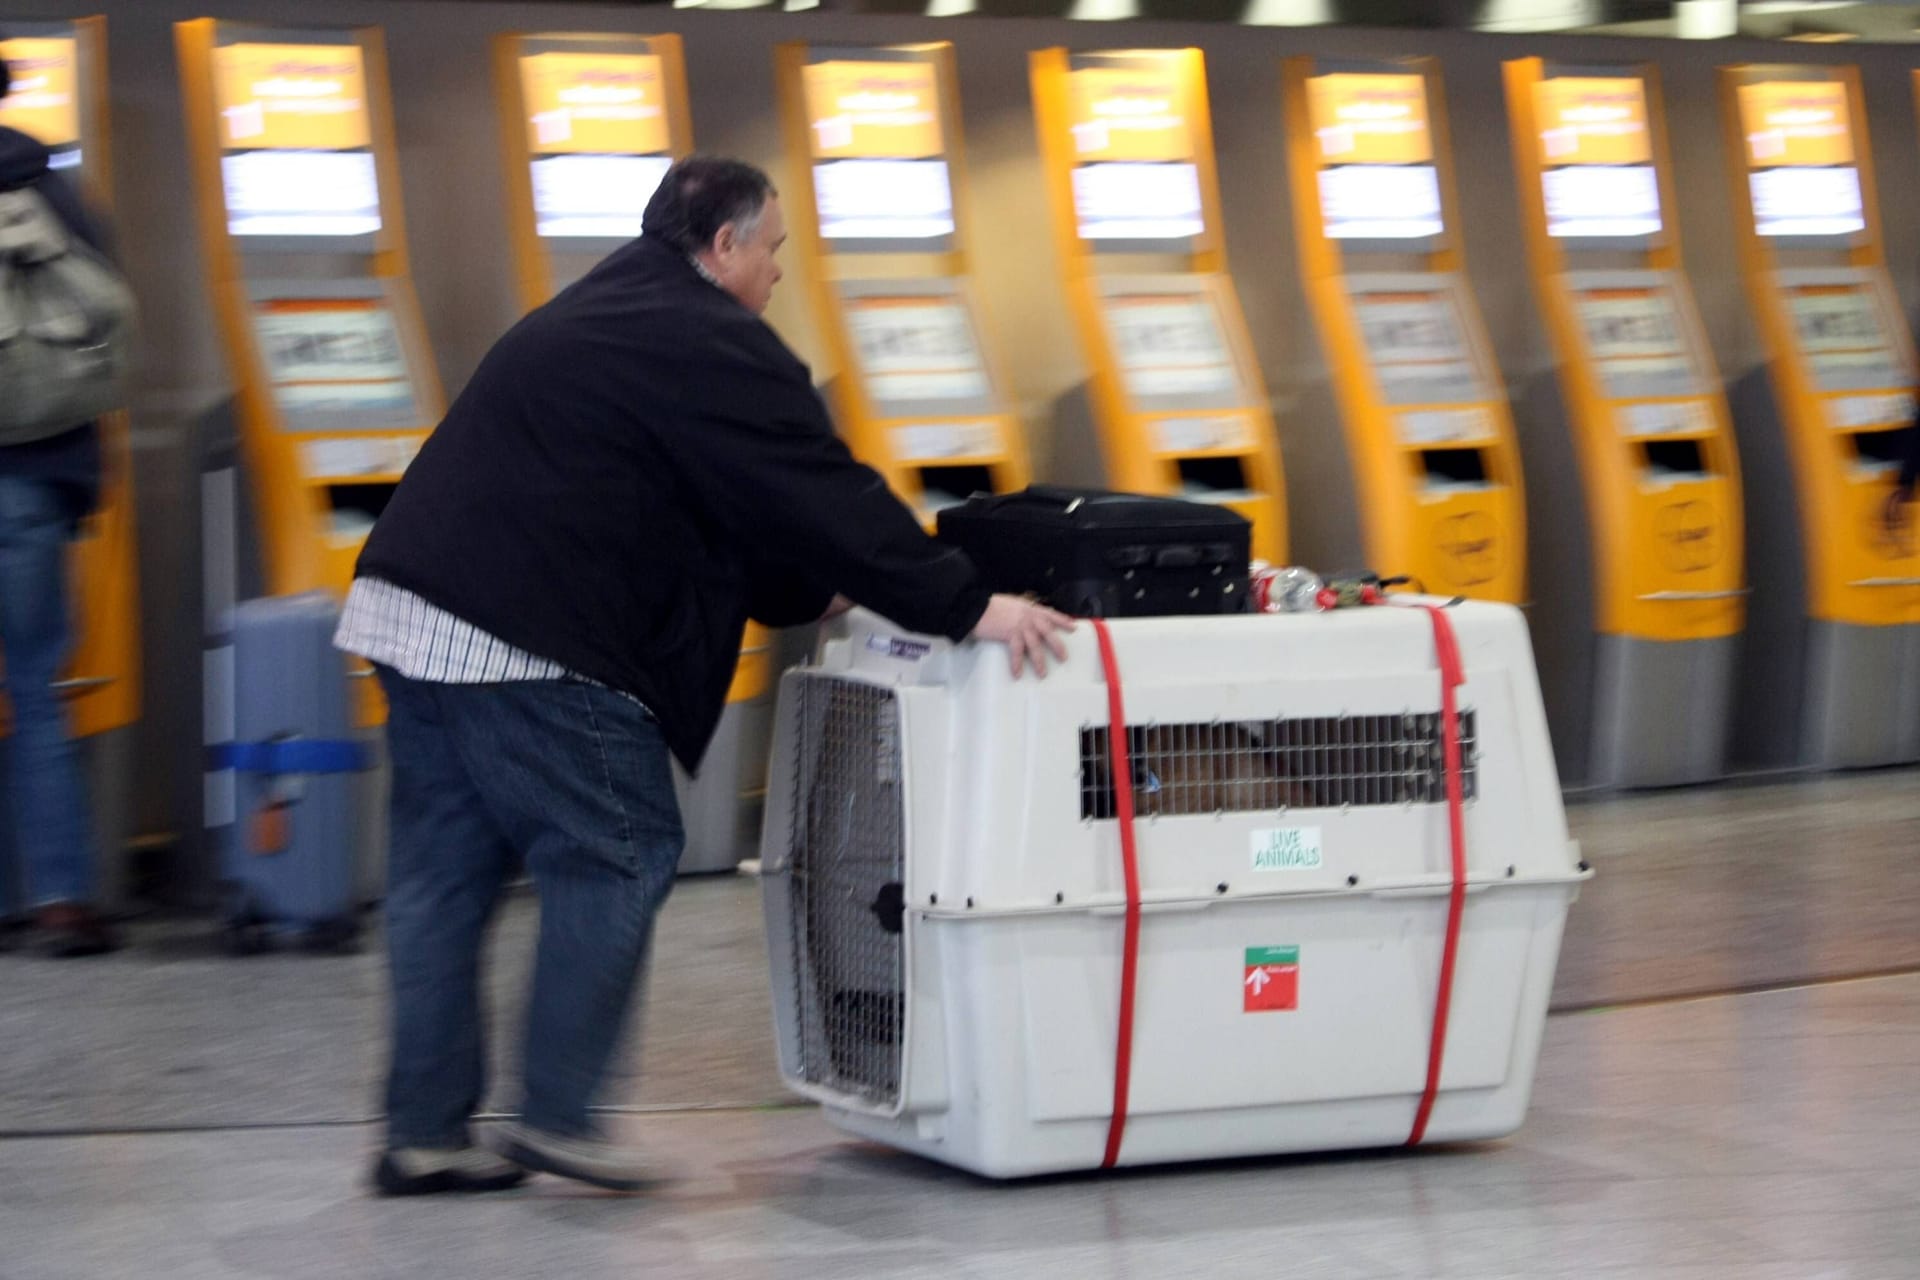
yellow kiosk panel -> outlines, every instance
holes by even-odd
[[[1722,115],[1741,264],[1753,315],[1763,340],[1775,418],[1783,435],[1804,573],[1804,671],[1792,673],[1804,681],[1795,760],[1820,767],[1881,765],[1920,758],[1920,546],[1887,535],[1881,516],[1895,476],[1901,435],[1912,418],[1915,365],[1910,334],[1894,299],[1885,264],[1864,105],[1856,67],[1808,65],[1722,67]]]
[[[943,507],[958,504],[975,492],[1017,490],[1029,479],[1024,432],[1010,408],[970,289],[957,92],[950,46],[940,44],[849,48],[781,47],[777,64],[790,153],[797,170],[785,208],[808,262],[816,309],[837,374],[827,390],[839,429],[857,455],[878,470],[930,527]]]
[[[1226,267],[1203,64],[1198,50],[1074,54],[1052,49],[1034,54],[1029,63],[1066,287],[1090,370],[1089,395],[1108,484],[1137,492],[1175,495],[1226,506],[1252,520],[1255,555],[1283,562],[1287,543],[1284,480],[1266,395]]]
[[[443,408],[442,392],[411,285],[382,37],[377,29],[270,29],[207,20],[178,24],[176,34],[209,283],[234,379],[242,466],[255,513],[263,586],[275,595],[318,589],[344,593],[365,536]],[[375,724],[383,713],[374,681],[361,683],[360,721]]]
[[[629,239],[638,235],[645,206],[673,161],[665,103],[665,75],[659,55],[546,52],[520,57],[536,233],[543,237]]]
[[[60,150],[80,145],[81,137],[77,36],[21,37],[0,41],[0,60],[6,61],[11,77],[11,90],[0,102],[0,124],[31,135],[50,148]]]
[[[1555,372],[1587,514],[1592,593],[1578,622],[1553,629],[1569,637],[1559,665],[1587,677],[1567,713],[1584,719],[1562,736],[1591,744],[1590,780],[1601,786],[1671,785],[1707,781],[1723,774],[1739,634],[1746,622],[1742,493],[1730,413],[1695,310],[1669,208],[1674,194],[1657,78],[1649,66],[1580,67],[1529,59],[1506,63],[1506,90],[1530,274],[1555,355]]]
[[[1450,157],[1436,69],[1424,61],[1321,64],[1303,56],[1287,60],[1283,76],[1296,227],[1305,287],[1326,361],[1356,486],[1355,503],[1364,557],[1380,572],[1409,575],[1428,590],[1517,602],[1524,597],[1526,541],[1519,466],[1505,394],[1467,284],[1451,207]],[[1338,447],[1315,439],[1308,448]]]
[[[358,45],[233,44],[214,51],[224,187],[230,234],[238,236],[365,236],[381,227],[380,199],[371,139],[363,59]]]

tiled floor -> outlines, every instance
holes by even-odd
[[[382,981],[376,957],[228,959],[214,952],[204,926],[148,926],[129,954],[83,965],[0,956],[0,1278],[430,1276],[995,1277],[1727,1277],[1747,1280],[1920,1275],[1920,974],[1560,1015],[1550,1021],[1530,1121],[1515,1139],[1481,1147],[1157,1170],[1001,1187],[844,1138],[784,1095],[773,1067],[759,907],[752,882],[728,878],[683,883],[665,916],[642,1042],[613,1091],[625,1133],[679,1163],[683,1175],[659,1196],[623,1202],[542,1179],[502,1198],[396,1204],[368,1199],[359,1187],[374,1129]],[[1920,779],[1910,772],[1782,787],[1728,789],[1576,806],[1569,815],[1599,873],[1571,914],[1557,997],[1569,1006],[1920,966]],[[511,1033],[532,913],[516,902],[498,934],[492,1002]],[[512,1100],[511,1056],[504,1052],[496,1101]]]
[[[842,1138],[806,1108],[681,1112],[621,1118],[624,1133],[680,1165],[680,1178],[654,1198],[619,1200],[543,1179],[505,1196],[455,1202],[379,1202],[357,1186],[373,1131],[360,1125],[0,1140],[0,1276],[15,1280],[116,1276],[247,1277],[886,1277],[1209,1277],[1727,1277],[1731,1280],[1906,1279],[1920,1273],[1920,1112],[1913,1069],[1920,1056],[1920,977],[1897,977],[1552,1019],[1531,1121],[1514,1140],[1480,1147],[1168,1169],[1000,1186]]]

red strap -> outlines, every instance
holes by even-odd
[[[1456,636],[1444,607],[1418,604],[1432,619],[1436,654],[1442,682],[1442,740],[1450,831],[1452,881],[1445,938],[1434,1012],[1425,1087],[1407,1145],[1418,1145],[1424,1138],[1439,1089],[1465,898],[1466,878],[1463,771],[1456,689],[1466,681]]]
[[[1141,906],[1131,774],[1121,676],[1106,621],[1089,618],[1099,645],[1109,704],[1109,751],[1125,877],[1126,907],[1112,1111],[1102,1169],[1117,1165],[1127,1121],[1133,1046],[1134,1016]]]

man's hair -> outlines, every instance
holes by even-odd
[[[718,232],[731,222],[740,236],[752,236],[768,199],[778,194],[766,173],[745,162],[722,157],[690,156],[672,165],[648,203],[643,216],[642,234],[666,242],[689,256],[709,248]]]

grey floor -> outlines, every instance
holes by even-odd
[[[1599,874],[1571,915],[1556,1000],[1570,1010],[1551,1019],[1529,1124],[1511,1141],[1467,1149],[1244,1163],[998,1187],[844,1138],[784,1094],[774,1071],[756,887],[735,877],[683,882],[663,919],[652,996],[612,1098],[621,1130],[681,1167],[669,1190],[639,1201],[618,1201],[546,1181],[482,1202],[384,1203],[357,1185],[374,1141],[382,982],[376,957],[225,959],[198,925],[147,926],[130,953],[85,965],[0,956],[0,1280],[118,1276],[609,1276],[1486,1277],[1507,1276],[1920,1277],[1920,973],[1920,952],[1920,774],[1896,773],[1804,784],[1685,793],[1576,806],[1569,815]],[[503,1033],[513,1028],[534,904],[511,903],[495,943],[493,1006]],[[1675,994],[1745,989],[1812,977],[1818,985],[1680,1000]],[[502,1046],[497,1105],[513,1101],[511,1059]]]

